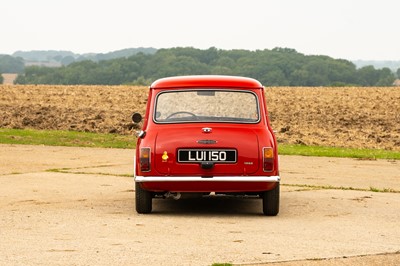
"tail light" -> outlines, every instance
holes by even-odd
[[[263,150],[263,170],[269,172],[273,171],[274,169],[274,151],[272,147],[264,147]]]
[[[151,152],[150,148],[141,148],[140,151],[140,170],[144,172],[146,172],[150,171],[150,157]]]

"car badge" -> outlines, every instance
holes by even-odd
[[[198,140],[197,143],[202,144],[215,144],[218,142],[215,140]]]
[[[211,133],[212,132],[212,128],[206,127],[204,128],[202,128],[202,132],[205,133]]]

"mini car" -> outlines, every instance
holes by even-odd
[[[206,75],[204,76],[186,76],[163,78],[152,83],[149,90],[146,113],[143,118],[139,113],[133,114],[132,119],[135,123],[142,123],[142,129],[138,134],[135,162],[135,176],[136,212],[141,213],[151,213],[153,198],[172,197],[176,199],[188,193],[199,195],[235,195],[259,197],[262,201],[263,214],[274,217],[279,211],[280,181],[276,138],[270,124],[263,86],[257,80],[243,77]]]

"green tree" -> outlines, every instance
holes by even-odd
[[[395,76],[393,72],[388,68],[382,68],[382,69],[378,71],[379,75],[379,78],[376,84],[374,85],[379,86],[390,86],[394,83],[395,79]]]
[[[148,85],[147,86],[151,84],[152,82],[152,80],[150,79],[146,79],[142,76],[139,77],[135,80],[132,82],[127,84],[133,85],[140,86]]]
[[[72,56],[67,56],[63,57],[60,61],[60,63],[63,65],[68,65],[74,62],[75,62],[75,58]]]
[[[24,69],[24,62],[22,58],[20,57],[15,57],[8,55],[0,55],[0,73],[23,73]]]
[[[189,47],[179,48],[161,49],[152,54],[137,53],[129,57],[124,57],[108,60],[96,61],[79,59],[68,65],[57,68],[37,67],[27,67],[23,75],[19,75],[16,83],[47,84],[103,84],[112,85],[117,84],[148,83],[162,77],[180,75],[207,74],[237,75],[252,77],[269,86],[326,86],[351,84],[366,86],[389,86],[394,78],[394,74],[387,69],[375,69],[372,65],[357,70],[355,65],[347,60],[335,59],[325,56],[307,56],[289,48],[278,48],[253,51],[239,50],[220,50],[214,47],[204,50]]]
[[[277,68],[273,69],[272,69],[266,73],[265,74],[260,80],[262,80],[262,83],[266,86],[288,86],[290,85],[288,80],[286,78],[284,73],[281,69]]]
[[[309,73],[307,70],[303,69],[298,69],[294,71],[293,72],[290,76],[290,86],[308,86],[309,74]]]
[[[373,66],[366,66],[357,70],[358,81],[357,83],[363,86],[372,86],[376,84],[378,82],[379,78],[379,74],[375,69]]]

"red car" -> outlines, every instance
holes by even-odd
[[[152,199],[158,197],[172,197],[176,199],[187,193],[195,193],[201,195],[213,195],[218,194],[256,196],[262,199],[264,215],[275,216],[279,211],[279,202],[280,180],[278,164],[277,142],[269,121],[263,86],[256,80],[250,78],[227,76],[183,76],[159,79],[150,86],[146,113],[143,120],[142,130],[138,134],[135,164],[136,209],[137,213],[150,213],[152,209]],[[131,117],[136,124],[142,121],[142,116],[136,113]]]

